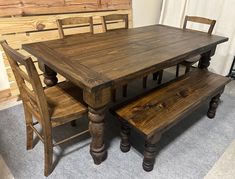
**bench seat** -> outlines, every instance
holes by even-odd
[[[136,98],[114,107],[113,112],[118,118],[122,120],[122,126],[121,135],[122,139],[121,148],[123,152],[129,151],[130,146],[128,141],[129,129],[129,125],[145,136],[147,141],[146,147],[154,145],[160,138],[161,134],[175,124],[181,119],[193,111],[206,101],[212,98],[207,116],[212,119],[215,115],[216,109],[218,105],[220,95],[223,91],[226,84],[230,82],[230,79],[210,72],[206,70],[197,69],[180,78],[165,84],[142,95]],[[152,170],[153,163],[147,161],[146,171]]]

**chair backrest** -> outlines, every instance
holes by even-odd
[[[70,18],[58,19],[56,20],[59,33],[59,35],[61,39],[65,37],[63,26],[80,25],[86,25],[88,24],[90,28],[90,33],[94,34],[93,23],[93,18],[91,17],[68,17]]]
[[[112,15],[103,16],[102,19],[103,30],[106,32],[111,30],[124,29],[128,29],[129,27],[129,25],[128,14],[110,14]],[[112,22],[112,21],[116,21],[118,20],[123,21],[124,23],[124,27],[117,28],[113,29],[109,29],[108,26],[108,24]]]
[[[48,123],[50,119],[49,116],[48,106],[43,87],[36,69],[31,57],[26,57],[22,55],[8,45],[6,41],[0,41],[1,45],[8,59],[20,91],[20,93],[24,106],[30,106],[34,112],[35,117],[39,117],[41,118],[37,120],[43,119],[42,124]],[[21,68],[21,66],[25,67],[26,71],[25,73]],[[32,89],[29,89],[31,85]]]
[[[210,34],[211,35],[213,30],[216,23],[216,20],[213,20],[206,18],[194,16],[186,16],[184,22],[183,29],[187,29],[187,25],[188,21],[197,23],[209,25],[208,34]]]

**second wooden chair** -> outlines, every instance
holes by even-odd
[[[187,26],[187,25],[189,21],[191,22],[198,23],[202,24],[209,25],[209,28],[207,32],[209,36],[210,35],[211,35],[215,26],[216,22],[216,20],[213,20],[201,17],[191,16],[186,16],[184,22],[183,29],[188,29]],[[180,65],[184,65],[186,67],[185,72],[185,74],[189,72],[192,65],[199,61],[201,57],[201,55],[198,55],[196,56],[186,60],[183,62],[177,65],[176,72],[176,77],[180,76],[179,75],[179,71]]]
[[[63,39],[65,37],[64,28],[65,28],[72,25],[88,25],[89,27],[89,33],[94,33],[93,24],[93,18],[91,17],[68,17],[70,18],[58,19],[56,20],[60,38]]]

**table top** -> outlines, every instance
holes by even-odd
[[[92,34],[82,34],[67,36],[67,38],[28,44],[23,44],[23,49],[24,49],[42,61],[49,67],[84,89],[91,91],[95,91],[102,88],[122,83],[158,70],[172,66],[180,62],[189,57],[207,52],[213,47],[228,40],[228,38],[213,35],[211,36],[205,33],[189,31],[167,26],[159,25],[150,26],[130,29],[126,29],[91,35]]]

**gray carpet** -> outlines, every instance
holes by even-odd
[[[148,173],[142,170],[142,154],[144,141],[138,134],[133,132],[132,139],[133,146],[129,153],[122,153],[119,148],[119,123],[107,111],[106,134],[106,141],[108,149],[108,157],[105,162],[98,166],[93,164],[93,160],[89,154],[89,150],[90,136],[85,136],[55,148],[55,168],[52,174],[47,178],[91,178],[102,179],[106,178],[113,179],[145,178],[152,179],[158,178],[165,179],[187,179],[191,178],[200,179],[204,177],[222,154],[226,148],[235,137],[235,98],[230,96],[228,92],[225,91],[218,109],[216,118],[212,121],[205,116],[208,104],[206,104],[200,108],[166,133],[162,138],[158,146],[158,153],[154,170]],[[18,105],[11,108],[0,111],[0,153],[6,162],[12,173],[16,179],[40,178],[44,178],[43,173],[44,160],[43,157],[43,144],[39,141],[32,151],[26,151],[25,142],[25,134],[24,117],[22,105]],[[54,134],[56,142],[60,138],[77,131],[77,129],[68,125],[56,129]],[[78,127],[86,128],[87,123],[85,119],[78,123]]]

